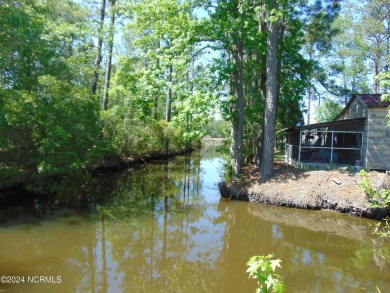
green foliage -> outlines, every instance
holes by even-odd
[[[378,75],[382,72],[388,71],[388,49],[390,38],[388,29],[390,20],[387,16],[390,11],[390,6],[388,1],[378,0],[364,0],[360,1],[339,1],[344,5],[341,14],[334,23],[334,28],[338,30],[338,34],[328,43],[333,47],[328,53],[328,57],[324,59],[326,70],[321,82],[332,95],[338,96],[343,98],[343,103],[347,103],[351,94],[360,93],[368,93],[372,92],[376,93],[385,92],[384,87],[379,85]],[[371,87],[371,73],[376,79]]]
[[[383,246],[384,241],[386,244],[390,244],[390,218],[388,217],[384,219],[382,219],[386,222],[384,224],[380,222],[379,222],[373,227],[372,231],[371,231],[373,235],[379,236],[381,238],[378,240],[374,240],[374,245],[375,253],[380,257],[386,262],[390,265],[390,245],[384,245]],[[378,242],[383,245],[375,246],[379,243]],[[379,289],[378,292],[380,292]]]
[[[336,117],[342,111],[343,107],[337,103],[329,100],[325,100],[320,106],[316,108],[316,114],[315,118],[317,123],[328,122],[333,121]]]
[[[389,88],[390,86],[390,72],[386,72],[379,74],[376,78],[376,79],[379,83],[380,86],[384,88]],[[390,99],[389,94],[385,94],[383,98],[386,101],[390,101]],[[390,58],[390,56],[387,57]]]
[[[92,166],[96,161],[98,147],[97,140],[99,135],[98,116],[98,106],[85,90],[76,86],[71,87],[66,83],[62,82],[51,76],[43,76],[39,78],[40,92],[35,94],[24,91],[18,91],[10,90],[4,91],[4,98],[5,104],[2,117],[3,121],[1,131],[3,139],[1,157],[4,164],[12,169],[19,168],[30,173],[30,177],[45,182],[46,177],[56,175],[73,174]]]
[[[362,36],[362,33],[358,31],[355,25],[353,16],[350,11],[346,12],[338,17],[337,17],[333,25],[334,29],[338,29],[338,33],[329,42],[332,46],[332,50],[328,53],[330,57],[324,65],[326,69],[325,74],[326,74],[327,84],[333,93],[342,98],[339,102],[345,104],[349,98],[351,94],[358,93],[366,93],[370,92],[370,87],[368,83],[367,75],[369,71],[365,58],[367,53]]]
[[[319,7],[297,1],[280,1],[280,10],[271,10],[267,2],[233,1],[217,1],[211,10],[209,1],[148,0],[132,1],[118,1],[117,6],[117,30],[121,30],[125,42],[120,46],[114,46],[113,78],[110,83],[108,110],[100,111],[103,66],[96,71],[94,64],[97,54],[94,40],[101,36],[104,42],[108,41],[107,27],[100,31],[94,21],[94,4],[82,4],[78,1],[38,0],[17,1],[5,0],[0,7],[0,152],[3,178],[16,177],[6,182],[18,182],[25,176],[41,182],[51,176],[55,182],[67,175],[82,177],[105,156],[137,156],[157,152],[175,152],[194,147],[203,135],[226,136],[228,131],[225,123],[206,124],[212,121],[218,98],[224,106],[223,115],[233,121],[244,112],[234,106],[238,89],[229,91],[237,85],[241,86],[240,99],[245,102],[244,116],[240,121],[245,123],[243,134],[245,142],[240,149],[250,159],[256,154],[257,139],[264,119],[264,92],[266,72],[265,63],[267,33],[265,27],[270,19],[283,22],[278,49],[278,77],[280,85],[277,113],[277,127],[283,128],[300,123],[302,119],[301,102],[315,63],[305,59],[300,53],[305,41],[303,32],[307,25],[301,14],[303,10],[314,18],[307,23],[330,24],[326,17],[328,10],[334,12],[337,7]],[[90,94],[94,71],[101,73],[96,96]],[[210,49],[219,54],[218,58],[205,58],[204,64],[198,62],[203,53]],[[209,16],[198,19],[197,8],[209,12]],[[107,59],[107,46],[103,46],[103,61]]]
[[[122,3],[120,8],[123,14],[131,20],[124,28],[124,33],[133,36],[128,45],[131,48],[129,52],[130,57],[123,57],[119,64],[112,91],[113,98],[116,102],[117,106],[122,105],[127,109],[127,118],[128,126],[123,125],[125,129],[129,129],[129,125],[139,122],[140,126],[146,128],[143,145],[152,139],[151,147],[159,150],[172,151],[190,147],[205,134],[204,127],[213,115],[215,99],[207,75],[207,71],[201,64],[195,65],[195,54],[194,39],[196,35],[194,31],[195,22],[188,1],[164,0],[159,0]],[[125,135],[115,138],[125,144]],[[163,126],[162,119],[170,122]],[[135,136],[143,134],[140,130]],[[135,125],[134,131],[140,128]],[[118,124],[117,129],[123,127]],[[134,148],[128,149],[131,153]]]
[[[385,223],[383,226],[382,223],[379,222],[375,225],[373,231],[372,229],[372,234],[375,235],[380,236],[380,237],[389,241],[390,241],[390,217],[389,219],[388,217],[384,219]]]
[[[90,71],[88,66],[91,59],[90,41],[87,14],[79,5],[71,1],[62,2],[53,0],[43,2],[31,0],[18,3],[6,0],[0,7],[0,32],[0,69],[2,73],[0,79],[0,141],[1,173],[3,178],[8,178],[1,187],[6,187],[27,179],[31,188],[38,191],[49,192],[57,188],[49,186],[51,181],[59,182],[67,175],[83,178],[87,170],[94,165],[104,149],[99,140],[99,110],[98,101],[89,94]]]
[[[143,155],[149,151],[153,150],[157,151],[161,149],[161,145],[163,141],[163,129],[157,122],[153,124],[137,117],[132,117],[131,107],[122,106],[124,107],[115,106],[110,109],[102,113],[103,129],[104,138],[112,148],[114,152],[121,156],[127,156],[131,154],[138,154]]]
[[[274,156],[274,160],[276,161],[283,162],[285,157],[284,151],[283,149],[281,150],[275,150]]]
[[[177,103],[174,110],[177,110],[177,115],[172,119],[173,124],[182,128],[183,130],[183,138],[189,142],[200,138],[204,136],[206,132],[205,127],[212,118],[214,113],[213,101],[213,97],[211,97],[206,94],[204,95],[199,93],[197,94],[188,96],[183,100]]]
[[[161,153],[165,152],[174,153],[184,150],[186,146],[185,141],[185,137],[181,128],[163,120],[155,120],[148,117],[139,117],[137,113],[134,113],[134,109],[130,106],[125,105],[121,106],[117,105],[102,113],[103,131],[106,143],[112,147],[112,151],[122,157],[131,156],[140,156],[155,153]],[[165,149],[168,142],[169,149]],[[190,139],[191,143],[196,139]]]
[[[166,152],[177,152],[198,144],[205,125],[212,115],[213,96],[208,94],[207,74],[198,69],[191,71],[190,57],[194,49],[190,37],[192,16],[186,5],[172,0],[156,1],[150,5],[149,1],[137,3],[119,3],[120,13],[127,13],[126,4],[130,5],[132,22],[135,26],[123,26],[125,35],[132,35],[130,52],[113,70],[115,74],[110,89],[110,109],[104,112],[100,111],[99,98],[90,94],[95,54],[93,46],[94,26],[89,18],[88,10],[76,2],[55,0],[43,1],[30,0],[19,3],[7,0],[0,7],[0,102],[0,150],[2,187],[22,182],[24,178],[29,178],[31,189],[42,192],[53,192],[71,177],[85,179],[85,175],[105,157],[120,156],[124,157]],[[166,91],[168,87],[172,90],[174,118],[172,123],[164,121]],[[173,71],[172,78],[166,78],[166,70],[171,67]],[[191,74],[193,78],[191,90],[187,79]],[[156,48],[158,42],[161,50],[157,52],[149,49]],[[153,62],[156,67],[149,66]]]
[[[390,205],[390,190],[386,189],[380,189],[379,193],[375,190],[370,181],[367,173],[365,170],[361,170],[357,175],[361,178],[359,182],[358,181],[358,186],[365,192],[368,197],[370,207],[389,207]]]
[[[205,127],[205,135],[208,136],[215,138],[225,138],[229,136],[229,124],[227,121],[223,120],[211,120]]]
[[[279,293],[287,291],[285,285],[281,276],[275,273],[276,267],[281,267],[280,264],[281,260],[278,259],[274,260],[272,259],[273,255],[271,254],[265,256],[255,256],[251,257],[247,263],[249,267],[246,272],[249,273],[249,278],[256,279],[259,287],[256,292],[268,293],[266,292],[277,292]]]
[[[390,72],[386,72],[381,74],[380,73],[377,77],[377,81],[379,82],[379,85],[385,88],[390,88]],[[383,94],[382,96],[382,100],[386,102],[390,102],[390,94]],[[389,109],[389,113],[387,117],[389,118],[388,124],[390,127],[390,106]],[[387,57],[390,58],[390,56]]]
[[[19,184],[23,183],[27,178],[26,174],[18,168],[0,165],[0,189]]]

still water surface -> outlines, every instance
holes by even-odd
[[[307,211],[225,200],[220,198],[217,186],[222,170],[223,161],[215,151],[215,147],[210,146],[197,153],[163,162],[157,162],[115,174],[102,175],[85,185],[79,193],[75,193],[72,201],[56,198],[37,200],[21,206],[9,207],[0,211],[0,276],[24,276],[24,284],[0,284],[0,292],[188,292],[255,292],[256,282],[248,279],[246,272],[246,262],[253,255],[264,255],[271,253],[282,260],[282,269],[278,270],[285,280],[288,292],[376,292],[376,286],[384,293],[390,291],[390,265],[379,256],[390,251],[389,243],[383,244],[377,239],[372,238],[368,224],[375,224],[375,221],[323,211]]]

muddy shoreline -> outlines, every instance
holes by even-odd
[[[331,210],[351,215],[374,219],[382,219],[390,215],[390,208],[371,208],[367,206],[369,202],[367,197],[364,193],[357,185],[358,179],[356,175],[347,171],[334,170],[326,171],[317,170],[313,171],[308,171],[298,170],[281,164],[277,167],[275,177],[264,183],[259,182],[259,174],[255,167],[246,166],[243,176],[229,184],[221,181],[218,185],[221,196],[231,200],[240,200],[259,203],[269,205],[290,207],[311,210]],[[374,182],[377,174],[373,173],[370,178]]]

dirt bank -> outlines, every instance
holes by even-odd
[[[367,208],[368,200],[366,194],[356,185],[359,179],[355,174],[348,171],[336,170],[317,170],[311,171],[299,170],[281,163],[275,165],[276,171],[275,177],[264,183],[259,183],[259,171],[251,165],[244,168],[244,175],[239,179],[234,181],[229,185],[223,182],[219,184],[220,193],[222,197],[233,199],[244,200],[279,206],[284,206],[308,209],[326,209],[371,218],[380,219],[390,215],[390,209],[372,208]],[[370,172],[369,177],[374,186],[379,173],[375,172]]]

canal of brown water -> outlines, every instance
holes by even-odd
[[[0,292],[81,292],[255,292],[256,280],[248,279],[246,263],[251,256],[273,254],[282,261],[278,273],[284,278],[288,292],[379,292],[390,292],[390,264],[381,256],[390,254],[390,245],[371,235],[370,225],[375,225],[375,221],[324,211],[309,211],[230,201],[220,198],[217,185],[223,170],[223,160],[212,145],[194,154],[160,162],[156,162],[116,174],[106,174],[92,180],[80,189],[80,193],[74,193],[72,199],[61,197],[46,199],[37,199],[23,205],[14,205],[0,210]]]

